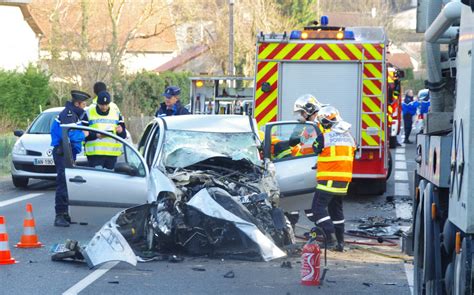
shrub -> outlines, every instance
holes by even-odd
[[[49,86],[49,76],[34,66],[29,66],[24,72],[8,71],[0,71],[0,100],[0,112],[5,120],[9,121],[18,126],[23,128],[27,126],[28,119],[32,119],[40,112],[40,106],[44,108],[48,102],[51,96],[51,90]]]

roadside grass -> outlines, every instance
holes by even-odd
[[[10,172],[11,152],[16,139],[17,138],[12,135],[8,134],[0,134],[0,176],[8,175]]]

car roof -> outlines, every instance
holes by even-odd
[[[248,116],[238,115],[182,115],[178,116],[169,116],[157,118],[156,120],[162,119],[166,123],[167,129],[178,130],[192,131],[207,132],[232,133],[253,132]]]
[[[44,113],[53,112],[59,112],[63,110],[65,108],[63,107],[53,107],[55,108],[50,108],[43,111]]]

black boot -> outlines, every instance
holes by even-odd
[[[70,225],[71,223],[71,218],[69,214],[70,213],[64,213],[64,218]]]
[[[336,235],[333,233],[329,234],[326,234],[327,241],[326,239],[327,245],[327,249],[331,250],[332,249],[337,245],[337,242]]]
[[[60,214],[56,214],[56,217],[54,222],[54,226],[59,227],[69,227],[70,225],[68,221],[66,220],[65,215],[64,213],[58,213]]]
[[[335,235],[337,240],[337,244],[334,248],[334,250],[339,252],[343,252],[344,248],[344,234],[345,228],[344,230],[344,225],[340,226],[336,226],[335,229]]]

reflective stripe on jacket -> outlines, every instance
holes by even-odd
[[[323,190],[336,193],[347,193],[347,185],[340,187],[333,187],[333,182],[345,182],[348,184],[352,179],[352,173],[355,145],[354,139],[349,132],[339,133],[331,130],[324,134],[324,146],[317,160],[317,176],[318,184],[317,188]],[[320,181],[327,181],[326,185]]]
[[[94,140],[87,141],[85,145],[85,154],[88,156],[96,155],[111,156],[120,156],[122,153],[122,144],[118,142],[110,137],[103,138],[98,138]],[[108,115],[101,115],[97,113],[96,107],[91,107],[88,111],[89,127],[104,131],[108,131],[116,135],[116,127],[119,123],[120,117],[119,113],[110,109]]]

